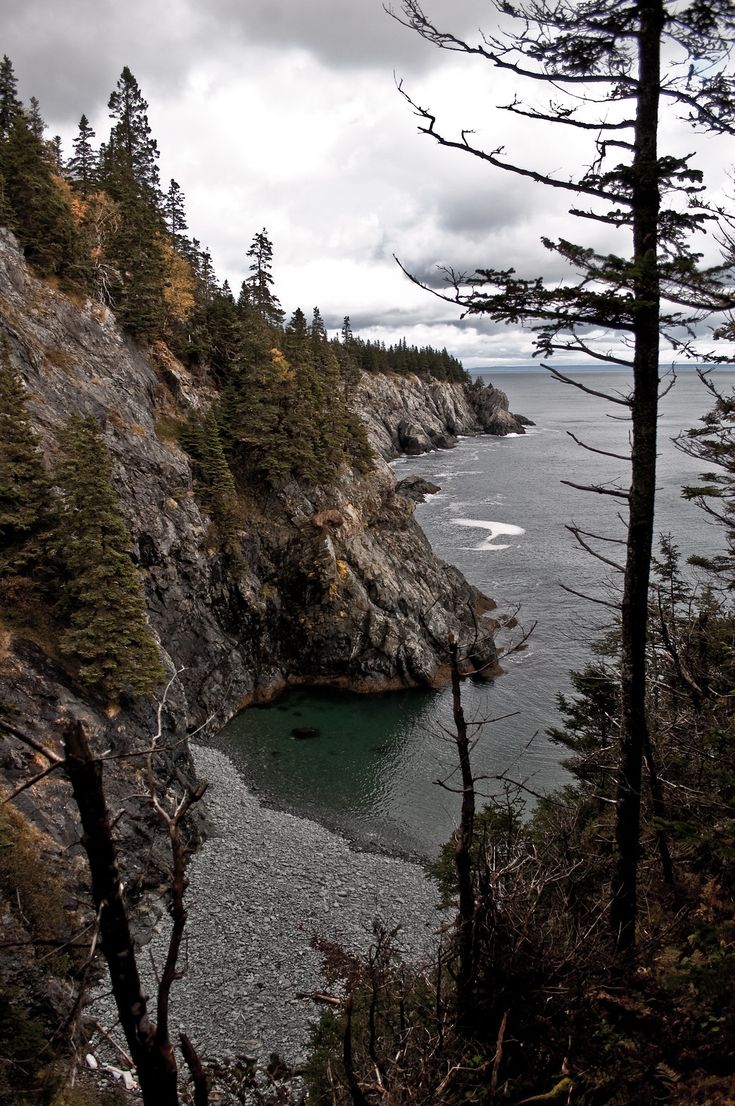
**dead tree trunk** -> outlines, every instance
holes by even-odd
[[[472,1035],[475,1023],[475,929],[476,911],[471,852],[474,832],[475,802],[474,779],[471,766],[468,729],[461,701],[460,678],[457,641],[452,637],[449,644],[455,737],[462,782],[462,799],[459,825],[454,835],[454,860],[458,886],[459,911],[457,921],[458,943],[458,966],[456,980],[457,1030],[464,1035]]]
[[[111,824],[102,783],[103,763],[93,756],[82,723],[74,719],[64,730],[65,770],[71,782],[83,829],[82,843],[89,859],[94,905],[100,913],[100,934],[102,951],[108,966],[113,994],[131,1056],[136,1067],[145,1106],[179,1106],[176,1060],[170,1039],[159,1037],[147,1014],[146,1000],[141,986],[122,888]]]

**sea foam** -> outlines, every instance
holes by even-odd
[[[475,551],[501,550],[508,548],[507,544],[502,545],[494,544],[496,538],[502,535],[513,536],[519,536],[525,533],[525,529],[517,525],[492,521],[468,519],[451,519],[455,525],[471,528],[481,529],[489,531],[487,538],[478,545],[474,547]]]

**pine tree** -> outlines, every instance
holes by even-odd
[[[65,458],[58,477],[63,496],[62,553],[68,576],[64,597],[68,626],[60,638],[60,650],[76,668],[80,682],[106,698],[115,698],[124,692],[148,694],[165,678],[159,651],[147,622],[141,583],[129,553],[130,537],[113,484],[111,459],[96,421],[74,416],[60,438]]]
[[[152,137],[147,114],[148,104],[142,96],[137,82],[127,65],[122,71],[115,90],[111,93],[108,104],[110,115],[114,123],[107,148],[108,169],[105,180],[105,184],[117,200],[120,190],[128,190],[131,178],[139,190],[154,204],[158,205],[160,193],[157,162],[159,155],[156,141]]]
[[[22,107],[21,103],[17,96],[17,81],[12,63],[8,56],[4,55],[0,64],[0,139],[7,136],[17,115]]]
[[[277,296],[272,290],[273,278],[271,270],[273,254],[273,248],[265,227],[263,230],[255,235],[246,256],[253,259],[249,267],[251,275],[244,283],[243,289],[247,289],[247,295],[250,303],[255,309],[264,324],[273,327],[279,327],[282,323],[284,314]]]
[[[70,178],[83,197],[87,197],[93,189],[96,182],[98,167],[97,157],[92,146],[92,140],[96,134],[84,113],[79,120],[77,137],[73,141],[74,156],[70,160],[67,167]]]
[[[8,342],[4,337],[0,350],[0,594],[10,613],[23,619],[40,600],[43,579],[49,567],[49,544],[56,522],[57,514],[39,444],[31,425],[26,405],[27,393],[19,374],[11,360]]]
[[[80,236],[65,197],[52,175],[44,142],[33,133],[26,115],[20,110],[16,115],[2,151],[2,165],[6,202],[9,208],[11,226],[22,242],[26,257],[41,275],[56,274],[70,280],[84,280],[86,263]]]

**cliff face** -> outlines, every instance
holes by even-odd
[[[6,333],[12,357],[29,388],[30,409],[50,459],[56,454],[55,434],[73,412],[100,419],[114,462],[116,484],[133,539],[132,552],[144,579],[150,619],[171,670],[184,668],[171,698],[167,725],[177,731],[212,718],[220,724],[252,697],[264,696],[287,682],[332,682],[368,690],[431,682],[440,677],[450,630],[468,644],[476,635],[470,608],[481,613],[491,605],[452,568],[438,561],[413,518],[413,503],[396,493],[393,474],[382,459],[366,478],[345,470],[336,487],[304,489],[292,484],[273,500],[250,507],[240,536],[244,562],[238,571],[212,541],[210,521],[195,499],[189,460],[166,432],[167,422],[211,401],[211,392],[161,347],[145,352],[126,339],[109,313],[100,304],[74,302],[29,275],[10,235],[0,238],[0,334]],[[100,707],[81,698],[69,676],[28,639],[17,639],[5,629],[0,661],[2,695],[52,739],[59,710],[86,717],[94,730],[122,745],[142,739],[151,726],[151,706],[138,701],[111,721]],[[357,404],[364,410],[378,450],[389,454],[387,422],[421,424],[434,443],[473,428],[472,415],[462,386],[372,378],[359,386]],[[494,656],[490,623],[486,620],[475,656],[483,664]]]
[[[432,380],[421,380],[415,376],[390,376],[379,374],[364,374],[356,390],[356,406],[368,427],[371,439],[383,458],[390,459],[402,454],[415,455],[434,449],[448,448],[457,444],[458,436],[482,433],[500,435],[523,433],[527,420],[510,413],[508,399],[504,392],[492,386],[470,385]]]

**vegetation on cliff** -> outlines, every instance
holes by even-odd
[[[158,649],[147,622],[142,586],[130,556],[130,537],[113,484],[109,454],[95,420],[70,419],[62,436],[63,463],[55,470],[48,471],[29,420],[25,387],[12,364],[6,342],[0,351],[0,596],[3,601],[3,621],[17,631],[27,632],[52,652],[62,656],[86,691],[114,701],[122,692],[150,693],[165,677]]]
[[[288,324],[273,285],[273,246],[265,228],[256,233],[246,253],[248,272],[236,298],[227,283],[218,283],[209,252],[188,235],[184,193],[175,179],[162,191],[158,166],[159,151],[148,121],[148,105],[132,72],[125,66],[108,102],[112,126],[108,139],[95,149],[95,135],[85,114],[81,116],[71,158],[62,160],[57,140],[46,141],[37,103],[33,115],[18,100],[12,62],[4,57],[0,85],[0,178],[3,214],[37,272],[109,304],[124,327],[139,340],[164,342],[192,370],[209,376],[219,394],[214,421],[205,419],[182,434],[182,443],[192,445],[204,498],[227,542],[233,538],[233,512],[223,503],[221,490],[212,496],[204,453],[219,454],[220,477],[242,489],[244,485],[278,487],[290,479],[313,483],[333,481],[344,464],[367,470],[372,459],[363,426],[349,408],[350,393],[360,371],[416,374],[447,380],[466,380],[461,364],[444,350],[410,347],[405,340],[390,348],[355,337],[347,317],[339,334],[330,339],[317,307],[309,324],[298,308]],[[204,448],[205,427],[212,443]]]

